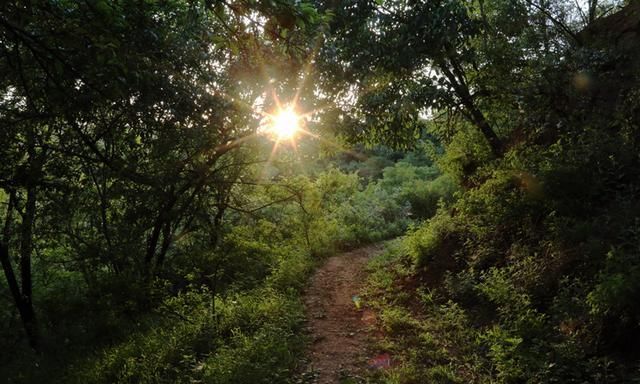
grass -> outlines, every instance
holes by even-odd
[[[463,311],[451,302],[439,302],[436,291],[423,291],[414,282],[416,278],[402,240],[398,239],[386,243],[384,252],[372,259],[368,266],[369,276],[367,281],[365,298],[368,304],[377,312],[380,319],[380,327],[385,336],[378,341],[376,347],[389,352],[396,363],[390,369],[377,373],[369,378],[370,382],[383,384],[438,383],[463,383],[470,379],[469,375],[475,368],[472,361],[464,361],[466,355],[463,349],[475,344],[469,329],[469,325]],[[469,373],[458,368],[465,365],[472,367]]]

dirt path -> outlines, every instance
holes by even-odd
[[[309,362],[304,382],[322,384],[339,383],[348,377],[356,379],[361,376],[367,366],[367,362],[371,356],[367,352],[367,342],[369,330],[375,323],[375,314],[364,308],[358,310],[353,299],[353,295],[359,295],[365,279],[364,269],[369,258],[382,251],[382,246],[378,244],[343,253],[329,258],[324,265],[314,275],[305,293],[304,299],[312,342],[308,352]]]

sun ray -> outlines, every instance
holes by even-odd
[[[251,133],[241,137],[230,140],[223,144],[216,146],[214,149],[215,152],[221,152],[226,150],[229,148],[236,147],[245,142],[256,137],[257,137],[257,133]]]
[[[263,174],[265,178],[269,167],[276,159],[278,152],[285,148],[295,153],[295,157],[299,160],[302,156],[298,147],[298,141],[303,136],[308,136],[343,151],[351,152],[339,143],[329,140],[311,132],[306,127],[306,122],[310,120],[320,112],[326,109],[330,105],[317,105],[304,111],[299,110],[303,91],[309,80],[313,69],[314,61],[321,46],[321,39],[318,39],[311,53],[306,59],[296,85],[295,93],[292,98],[284,102],[280,98],[276,89],[273,85],[273,80],[269,80],[269,85],[265,94],[271,96],[273,110],[257,112],[263,117],[260,132],[272,137],[273,143]]]
[[[280,140],[276,139],[273,146],[266,163],[264,167],[261,175],[261,179],[267,179],[267,174],[268,168],[273,162],[277,152],[279,146]]]
[[[292,101],[292,105],[297,105],[300,95],[305,84],[311,72],[313,62],[317,55],[321,47],[322,38],[319,34],[314,43],[314,47],[303,69],[302,75],[298,83],[297,89]]]

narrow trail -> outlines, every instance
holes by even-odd
[[[376,244],[330,257],[322,267],[315,273],[305,293],[304,300],[312,342],[307,352],[308,364],[305,383],[315,383],[320,384],[339,383],[347,377],[356,378],[361,377],[367,366],[367,362],[371,357],[367,347],[371,329],[376,321],[375,313],[365,308],[357,309],[353,299],[353,295],[359,295],[365,280],[365,269],[368,259],[382,251],[382,245]]]

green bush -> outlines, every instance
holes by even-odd
[[[295,353],[303,346],[298,331],[303,318],[301,303],[295,297],[282,294],[270,289],[261,289],[225,298],[215,298],[206,291],[188,293],[168,300],[160,310],[166,319],[145,332],[136,334],[125,342],[109,348],[98,355],[80,364],[69,373],[65,381],[81,383],[189,383],[199,380],[209,383],[250,382],[283,382],[285,375],[295,362]]]
[[[450,249],[444,249],[448,240],[452,239],[456,231],[456,224],[454,220],[447,210],[441,209],[431,219],[415,229],[406,237],[406,246],[409,254],[418,268],[429,267],[429,264],[435,261],[442,261],[437,258],[450,258],[454,256],[446,252]]]

